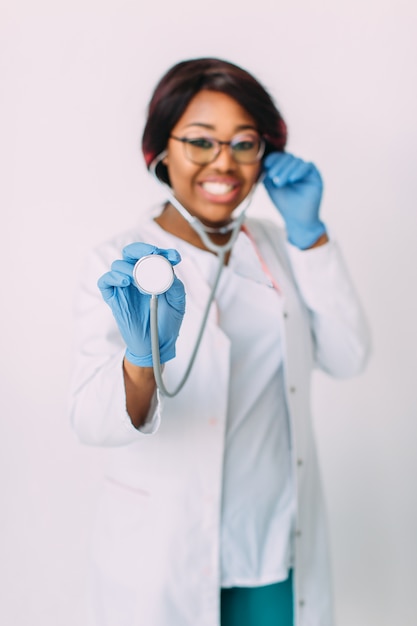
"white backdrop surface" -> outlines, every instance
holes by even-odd
[[[1,301],[0,442],[0,623],[15,626],[90,626],[85,584],[88,537],[105,451],[81,446],[70,429],[65,407],[72,359],[72,299],[84,255],[94,244],[133,224],[139,214],[162,197],[141,162],[139,143],[150,93],[162,73],[176,61],[197,56],[218,56],[236,62],[254,73],[272,93],[289,126],[289,150],[318,164],[326,183],[322,215],[343,249],[370,321],[374,345],[373,358],[363,377],[341,383],[317,374],[314,388],[315,423],[330,518],[338,626],[415,626],[417,611],[415,588],[417,578],[416,423],[416,299],[417,97],[416,92],[417,4],[403,0],[302,0],[286,3],[267,0],[244,4],[234,0],[197,3],[185,0],[147,4],[125,0],[3,1],[0,7],[0,147],[1,267],[3,283]],[[250,211],[276,218],[261,189]]]

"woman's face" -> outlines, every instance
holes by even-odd
[[[203,90],[195,95],[171,132],[167,147],[167,155],[164,162],[168,169],[170,181],[176,197],[187,210],[208,225],[220,225],[228,222],[233,211],[245,198],[258,178],[261,166],[259,161],[250,164],[236,162],[228,146],[222,145],[219,155],[209,164],[199,165],[189,160],[186,155],[187,145],[171,137],[194,139],[210,138],[222,141],[230,141],[237,136],[241,139],[250,141],[259,137],[255,121],[237,101],[224,93]]]

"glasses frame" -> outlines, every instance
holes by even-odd
[[[237,135],[229,141],[223,141],[210,137],[199,136],[193,138],[187,137],[180,137],[172,135],[169,135],[170,138],[183,143],[185,157],[191,162],[197,165],[207,165],[213,163],[217,158],[221,152],[223,146],[229,146],[229,151],[234,161],[240,165],[250,165],[259,162],[263,157],[265,149],[265,141],[263,137],[259,135],[259,148],[256,157],[251,161],[244,162],[237,160],[233,152],[232,145],[234,143],[235,137],[239,137],[241,135]],[[187,146],[197,139],[202,139],[200,138],[208,139],[213,142],[213,143],[216,148],[213,158],[208,161],[198,162],[189,157],[187,150]]]

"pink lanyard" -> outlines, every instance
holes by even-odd
[[[249,231],[245,225],[242,225],[241,229],[246,235],[252,244],[259,261],[261,265],[262,269],[265,274],[269,279],[273,287],[278,293],[282,293],[280,288],[278,284],[272,275],[269,269],[258,248],[254,239]]]

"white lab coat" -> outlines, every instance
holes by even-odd
[[[95,249],[85,268],[77,304],[78,352],[71,401],[72,420],[81,442],[109,447],[110,460],[99,504],[93,537],[92,558],[99,626],[219,626],[219,527],[221,507],[223,454],[229,378],[229,341],[217,324],[216,306],[214,302],[197,359],[188,382],[176,398],[155,399],[147,427],[141,433],[133,427],[126,412],[122,370],[124,347],[110,310],[102,300],[95,282],[120,255],[123,246],[134,241],[144,241],[164,247],[173,247],[168,234],[161,230],[160,239],[150,241],[146,223]],[[281,328],[284,348],[284,372],[291,429],[293,469],[297,492],[297,525],[294,574],[296,626],[334,626],[325,515],[310,412],[310,379],[314,365],[339,378],[358,374],[365,365],[369,347],[367,326],[335,242],[304,253],[287,244],[283,231],[269,222],[247,220],[247,225],[268,268],[282,290],[283,307],[277,321]],[[165,365],[164,378],[168,388],[173,388],[185,370],[210,290],[191,259],[184,258],[175,271],[186,287],[186,312],[177,345],[177,357]]]

